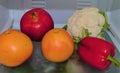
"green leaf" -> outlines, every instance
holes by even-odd
[[[101,32],[97,35],[104,39],[103,35],[104,33],[104,31],[105,29],[110,30],[110,24],[108,22],[108,16],[107,15],[104,11],[100,10],[98,12],[102,15],[104,16],[105,20],[105,22],[101,30]]]
[[[88,29],[83,28],[82,32],[82,36],[81,37],[79,36],[73,36],[74,42],[74,43],[78,44],[81,40],[83,38],[88,36],[92,34],[92,33],[88,31]]]
[[[92,34],[92,33],[88,31],[88,29],[83,28],[82,33],[82,38],[83,38]]]
[[[103,30],[102,32],[101,32],[96,36],[99,37],[102,39],[105,39]]]
[[[67,30],[67,25],[65,25],[61,28]]]
[[[105,20],[105,25],[104,23],[103,27],[101,31],[105,30],[106,29],[110,30],[110,26],[108,22],[108,17],[104,11],[100,10],[98,12],[102,15],[104,16]]]
[[[77,36],[73,36],[73,39],[74,43],[78,44],[80,42],[81,38]]]

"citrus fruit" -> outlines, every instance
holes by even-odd
[[[43,55],[48,61],[55,62],[63,62],[67,60],[72,54],[74,51],[74,43],[72,38],[68,33],[68,32],[63,29],[59,28],[56,28],[52,29],[45,34],[41,42],[41,50]]]
[[[0,35],[0,63],[6,66],[13,67],[18,66],[25,62],[32,54],[33,50],[33,46],[32,41],[29,39],[30,38],[21,32],[17,30],[13,29],[9,29],[5,31],[1,34]]]

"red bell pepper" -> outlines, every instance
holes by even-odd
[[[115,64],[115,65],[120,66],[120,62],[119,62],[115,59],[113,57],[115,54],[115,48],[113,44],[105,40],[94,37],[89,37],[91,36],[87,37],[86,37],[81,40],[81,44],[78,49],[78,53],[81,58],[87,63],[95,68],[100,69],[98,70],[103,70],[107,68],[111,63],[112,62],[116,63]]]

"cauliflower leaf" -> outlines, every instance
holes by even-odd
[[[106,13],[104,11],[100,10],[99,9],[99,13],[104,16],[105,20],[105,25],[104,23],[102,30],[101,28],[101,32],[97,35],[100,36],[102,36],[100,37],[104,39],[103,34],[104,34],[104,30],[107,30],[105,29],[110,30],[110,24],[108,22],[108,17]]]
[[[83,38],[92,34],[92,33],[88,31],[88,29],[83,28],[82,31],[82,37],[80,38]]]
[[[92,34],[92,33],[88,31],[88,29],[83,28],[82,31],[82,37],[77,36],[73,36],[74,43],[79,43],[81,40],[83,38]]]
[[[105,20],[105,24],[103,26],[102,31],[106,29],[108,29],[109,31],[110,27],[110,26],[108,22],[108,17],[104,11],[100,10],[99,9],[99,13],[104,16]]]
[[[67,25],[65,25],[61,28],[67,30]]]

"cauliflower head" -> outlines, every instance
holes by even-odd
[[[82,34],[87,32],[90,36],[99,37],[101,37],[99,35],[105,23],[105,17],[101,14],[99,13],[99,9],[95,7],[88,7],[84,8],[80,10],[76,10],[70,18],[68,19],[67,24],[67,28],[68,34],[69,32],[71,36],[73,36],[80,37],[81,38],[85,36]]]

